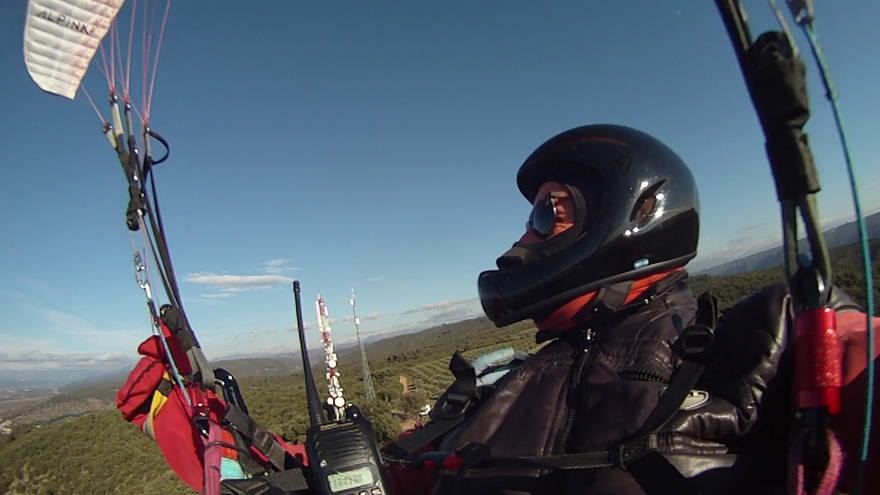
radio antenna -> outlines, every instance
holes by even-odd
[[[333,420],[339,421],[344,417],[345,407],[345,400],[343,396],[343,390],[339,381],[338,360],[332,341],[328,310],[319,291],[317,295],[316,307],[318,326],[321,333],[325,356],[326,378],[328,382],[328,390],[329,396],[324,407]]]
[[[371,374],[364,344],[362,340],[359,325],[360,321],[357,312],[354,289],[351,289],[351,297],[350,301],[353,311],[354,324],[355,324],[358,343],[362,361],[362,366],[363,380],[365,388],[365,394],[368,401],[375,401],[376,397],[371,378]]]
[[[300,283],[297,279],[293,284],[297,322],[297,327],[302,356],[306,389],[307,401],[311,426],[319,426],[324,424],[324,420],[322,414],[321,402],[314,379],[308,354],[303,322],[301,300],[301,290]]]

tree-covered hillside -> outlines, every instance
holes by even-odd
[[[0,494],[138,494],[155,495],[186,494],[192,493],[167,467],[157,446],[133,426],[125,422],[116,410],[87,414],[64,423],[44,426],[18,425],[10,435],[0,435]],[[419,405],[440,394],[453,379],[448,367],[450,356],[459,349],[468,359],[507,345],[526,352],[535,348],[534,328],[529,321],[497,329],[484,317],[371,343],[367,347],[373,382],[378,398],[373,404],[365,401],[358,354],[349,355],[341,364],[341,380],[347,399],[362,406],[370,416],[381,441],[393,439],[400,432],[403,417],[413,420]],[[283,376],[259,376],[241,379],[241,386],[253,417],[264,426],[290,440],[303,439],[308,419],[301,373]],[[708,289],[718,296],[723,309],[762,286],[782,279],[781,267],[729,276],[695,276],[690,279],[695,293]],[[831,251],[836,283],[861,303],[865,302],[864,282],[857,245],[839,247]],[[876,268],[880,251],[880,239],[870,243],[874,265],[875,302],[879,302],[880,269]],[[405,395],[401,382],[401,376],[416,387]]]

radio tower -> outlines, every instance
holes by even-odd
[[[344,416],[344,411],[345,401],[343,397],[343,390],[338,380],[339,374],[337,370],[337,356],[331,338],[331,329],[329,322],[328,311],[319,292],[318,292],[316,304],[316,308],[318,323],[318,327],[321,332],[325,356],[326,377],[328,381],[328,386],[329,396],[325,408],[335,416],[334,420],[339,422]]]
[[[359,347],[362,360],[362,364],[363,380],[365,388],[366,397],[368,401],[375,401],[375,394],[372,383],[370,370],[364,345],[361,336],[359,328],[359,318],[357,313],[354,290],[352,288],[350,303],[353,309],[353,313]]]

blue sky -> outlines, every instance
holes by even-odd
[[[582,124],[608,122],[639,127],[666,142],[692,167],[701,191],[703,230],[696,267],[710,266],[778,242],[779,215],[760,128],[714,3],[686,1],[568,2],[378,2],[230,1],[173,2],[160,60],[151,116],[153,128],[170,140],[172,157],[156,169],[162,211],[185,306],[208,357],[294,349],[291,280],[302,280],[307,323],[315,321],[313,297],[319,289],[327,302],[337,342],[353,339],[349,290],[356,289],[363,332],[370,334],[451,321],[480,314],[475,278],[519,237],[530,208],[515,187],[515,171],[533,149],[557,132]],[[0,313],[0,371],[107,367],[132,358],[138,343],[151,333],[143,295],[134,280],[129,237],[123,221],[128,194],[119,164],[100,131],[100,122],[84,99],[73,102],[42,93],[27,75],[21,55],[25,0],[0,1]],[[855,156],[866,212],[880,209],[880,141],[877,136],[880,30],[871,22],[880,17],[877,1],[817,2],[817,28],[838,89]],[[813,116],[807,127],[824,187],[818,201],[826,226],[853,219],[842,153],[812,60],[807,59]],[[754,34],[776,26],[765,1],[746,1]],[[94,64],[84,83],[103,111],[107,85]],[[798,30],[801,51],[809,48]]]

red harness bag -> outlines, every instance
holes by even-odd
[[[124,385],[117,393],[116,404],[125,419],[138,427],[157,442],[168,464],[185,483],[197,491],[202,491],[204,484],[204,446],[199,429],[193,424],[193,416],[184,394],[171,376],[166,353],[159,336],[153,335],[140,345],[137,351],[143,356],[132,371]],[[206,391],[211,420],[216,421],[225,414],[225,404],[209,390]],[[172,355],[185,356],[176,338],[172,336],[166,340]],[[189,371],[188,360],[175,360],[182,375]]]
[[[307,465],[304,445],[288,444],[275,435],[265,431],[239,410],[229,417],[226,403],[210,389],[203,390],[196,384],[186,384],[189,397],[205,424],[197,425],[186,395],[174,378],[167,352],[160,337],[153,335],[137,348],[142,357],[118,392],[116,403],[125,420],[134,424],[157,442],[169,466],[190,487],[207,495],[218,493],[220,480],[226,478],[241,478],[286,469],[288,464]],[[166,341],[180,375],[188,375],[192,369],[177,337],[167,331]],[[256,446],[252,440],[256,433],[264,441]],[[239,441],[235,438],[230,428],[239,432]],[[208,432],[209,436],[203,436],[202,430]]]

